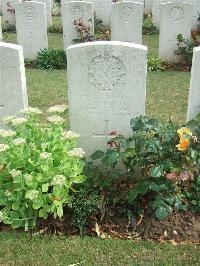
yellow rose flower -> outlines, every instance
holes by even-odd
[[[181,136],[179,144],[175,146],[177,147],[179,151],[184,151],[188,149],[190,142],[189,140],[182,137]]]
[[[183,138],[186,133],[188,136],[192,136],[192,132],[189,128],[185,127],[183,127],[177,130],[177,133],[181,139],[182,136]]]

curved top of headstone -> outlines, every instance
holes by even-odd
[[[33,4],[35,6],[46,6],[46,4],[41,2],[31,1],[24,1],[26,2],[22,2],[18,4],[15,4],[15,8],[17,6],[26,6],[31,4],[32,5]]]
[[[133,43],[117,41],[94,41],[96,42],[91,42],[83,43],[79,44],[71,45],[67,48],[67,50],[79,48],[86,47],[103,46],[108,46],[106,47],[113,46],[117,46],[133,48],[142,50],[147,51],[147,46],[137,44]]]
[[[14,49],[18,51],[22,51],[23,49],[21,45],[14,44],[2,42],[0,42],[0,47],[4,47],[2,48],[6,47],[4,48]]]

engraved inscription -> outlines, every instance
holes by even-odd
[[[120,10],[120,17],[122,21],[129,21],[130,19],[130,17],[133,12],[133,8],[129,6],[124,6],[126,7],[122,7]]]
[[[35,22],[35,21],[37,17],[37,12],[34,7],[30,6],[26,6],[25,8],[24,6],[23,15],[25,16],[25,20],[29,23],[31,23]]]
[[[82,7],[78,6],[73,6],[71,9],[72,14],[72,18],[75,20],[76,20],[80,19],[84,17],[84,9]]]
[[[181,20],[182,19],[184,15],[184,11],[182,7],[176,6],[172,8],[169,13],[169,17],[175,21]]]
[[[89,67],[88,76],[89,74],[89,84],[92,85],[99,90],[106,91],[111,91],[119,89],[122,89],[125,84],[126,71],[124,65],[120,59],[108,53],[105,53],[105,54],[97,56],[90,62]]]

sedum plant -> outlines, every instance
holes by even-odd
[[[42,122],[42,111],[36,108],[29,108],[22,111],[23,117],[18,118],[10,116],[3,119],[4,123],[11,129],[0,129],[0,204],[2,208],[0,212],[0,218],[4,224],[9,224],[14,228],[25,227],[26,232],[30,228],[34,228],[39,217],[46,219],[52,214],[54,218],[63,216],[63,207],[70,203],[71,199],[70,195],[73,191],[73,185],[84,182],[86,178],[82,173],[84,165],[83,159],[85,154],[81,148],[77,148],[77,142],[79,134],[65,130],[65,120],[62,115],[68,106],[63,105],[50,107],[47,112],[48,114],[46,123]]]

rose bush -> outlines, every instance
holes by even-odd
[[[92,156],[93,159],[98,159],[103,156],[102,162],[111,166],[116,166],[119,161],[123,161],[129,175],[133,180],[128,196],[129,202],[135,209],[138,212],[144,211],[144,209],[155,212],[157,218],[164,219],[174,208],[178,210],[186,210],[190,209],[194,211],[200,211],[200,144],[199,140],[200,136],[200,123],[197,121],[192,121],[186,125],[180,127],[170,122],[165,124],[161,123],[157,120],[146,117],[138,117],[131,120],[130,125],[133,131],[133,135],[128,138],[118,134],[109,143],[109,147],[106,153],[97,150]],[[141,177],[136,179],[133,179],[133,174],[137,167],[141,167]]]

